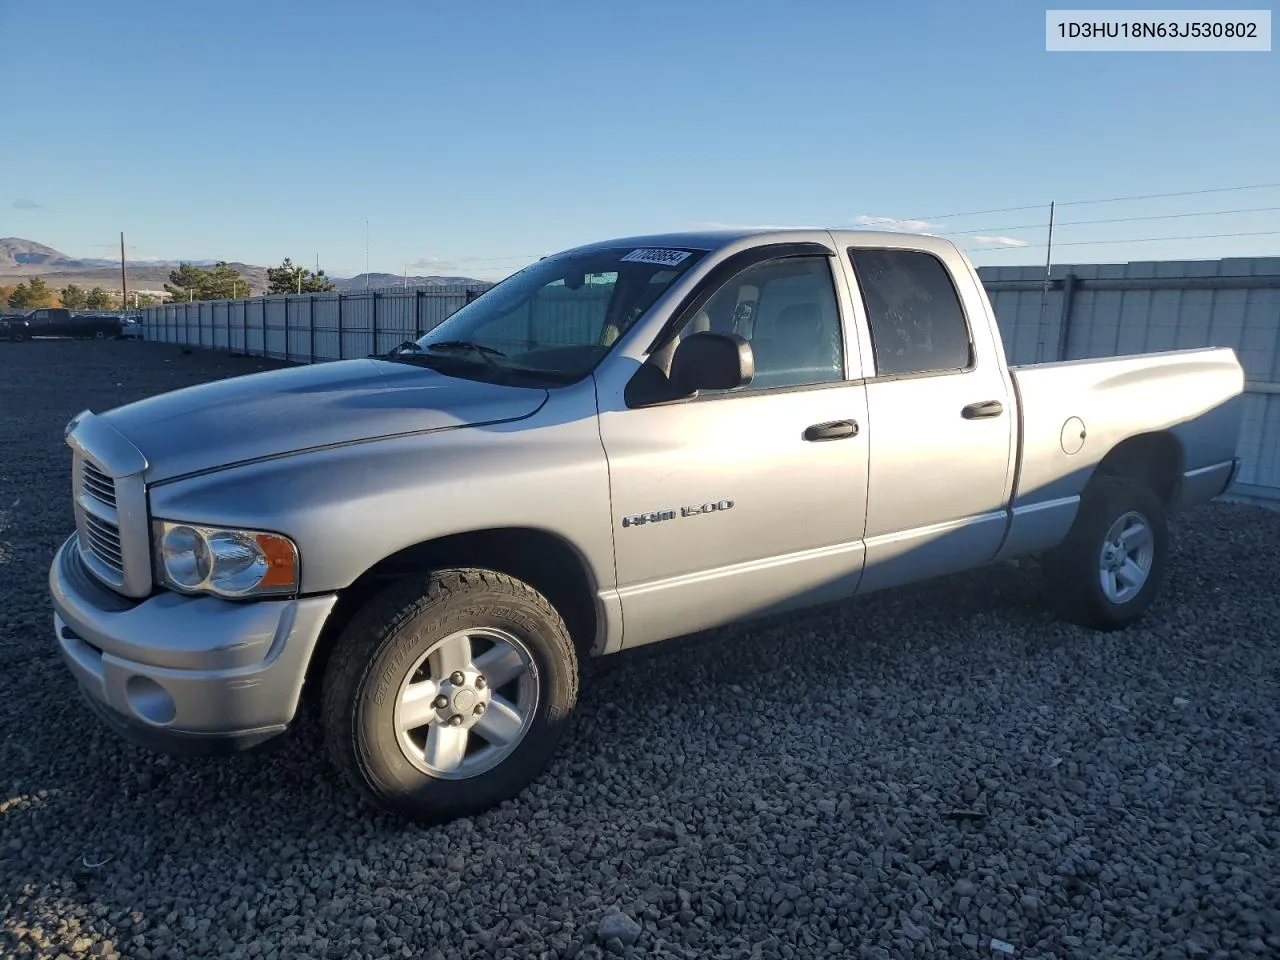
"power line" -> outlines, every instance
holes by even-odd
[[[994,208],[982,210],[914,218],[902,218],[905,219],[915,219],[923,221],[951,219],[962,217],[982,215],[994,213],[1013,212],[1034,209],[1043,209],[1048,204],[1040,203],[1022,206],[999,208]]]
[[[1058,221],[1056,226],[1089,225],[1106,224],[1225,215],[1280,211],[1280,207],[1257,207],[1187,213],[1069,221]],[[938,232],[939,236],[956,236],[1009,230],[1038,229],[1045,227],[1045,222],[978,228],[955,231]]]
[[[1267,183],[1265,184],[1245,185],[1153,194],[1125,196],[1091,200],[1059,201],[1057,206],[1092,205],[1128,201],[1200,195],[1216,193],[1278,188],[1280,183]],[[1041,203],[1016,207],[996,208],[976,211],[960,212],[925,217],[911,218],[928,221],[949,219],[993,213],[1010,212],[1034,209],[1043,209],[1047,204]]]
[[[1153,199],[1199,195],[1214,193],[1231,192],[1262,189],[1268,189],[1280,187],[1280,183],[1263,184],[1216,188],[1168,193],[1109,198],[1098,200],[1065,202],[1058,205],[1076,205],[1099,204],[1135,200]]]
[[[1213,239],[1243,237],[1280,236],[1280,230],[1275,231],[1263,231],[1214,234],[1132,238],[1124,238],[1112,240],[1097,240],[1062,242],[1055,243],[1053,247],[1068,246],[1094,246],[1099,245]],[[973,252],[1009,252],[1045,248],[1049,244],[1026,244],[1015,246],[985,247],[976,248]]]

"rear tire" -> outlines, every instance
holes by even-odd
[[[340,636],[324,673],[321,712],[327,751],[335,765],[366,798],[386,811],[420,822],[439,822],[478,813],[520,793],[545,767],[555,751],[578,695],[579,669],[574,646],[562,618],[543,596],[524,583],[497,572],[475,569],[450,569],[399,582],[375,596],[358,612]]]
[[[1164,580],[1169,547],[1166,509],[1157,494],[1137,480],[1103,475],[1093,480],[1084,495],[1077,517],[1064,542],[1042,557],[1043,594],[1054,613],[1069,622],[1103,631],[1124,628],[1141,618],[1160,592]]]

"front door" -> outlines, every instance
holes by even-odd
[[[813,255],[762,260],[727,279],[683,328],[681,335],[704,330],[738,332],[751,342],[758,372],[752,384],[730,391],[707,391],[687,401],[630,410],[619,394],[600,393],[600,426],[610,474],[618,587],[624,623],[623,645],[629,647],[754,616],[852,595],[864,566],[862,541],[867,483],[867,407],[856,340],[845,358],[844,277],[833,278],[831,257]]]

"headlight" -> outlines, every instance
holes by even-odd
[[[298,555],[294,542],[280,535],[257,531],[209,527],[161,520],[154,523],[153,530],[157,580],[176,590],[189,593],[205,592],[227,597],[241,597],[293,593],[298,587]]]

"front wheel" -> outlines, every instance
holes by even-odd
[[[537,591],[510,576],[477,569],[453,569],[397,583],[369,601],[341,635],[326,669],[322,695],[322,718],[327,749],[333,762],[368,799],[389,812],[419,821],[437,822],[478,813],[518,794],[541,772],[552,756],[577,698],[579,663],[563,619]]]
[[[1138,620],[1158,595],[1163,584],[1169,546],[1166,512],[1163,503],[1150,488],[1133,479],[1102,475],[1094,481],[1084,495],[1077,518],[1063,543],[1042,558],[1043,591],[1051,608],[1064,620],[1101,630],[1120,629]]]

